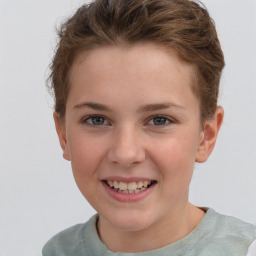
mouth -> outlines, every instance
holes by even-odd
[[[122,181],[112,180],[104,180],[103,182],[110,188],[115,191],[122,194],[137,194],[142,192],[148,189],[152,186],[157,183],[155,180],[143,180],[135,182],[131,182],[127,183]]]

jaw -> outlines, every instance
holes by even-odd
[[[146,207],[144,212],[142,209],[135,211],[127,211],[127,214],[123,212],[111,218],[100,216],[98,224],[98,230],[101,240],[105,243],[108,248],[114,252],[120,251],[121,252],[140,252],[154,250],[175,242],[184,237],[193,230],[188,230],[191,226],[189,213],[190,212],[185,210],[190,208],[186,206],[181,213],[176,212],[162,213],[162,216],[151,215],[155,211],[150,211],[151,208]],[[193,224],[193,229],[201,219],[197,223]],[[159,213],[162,211],[159,208]]]

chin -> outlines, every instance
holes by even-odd
[[[148,215],[147,217],[148,213],[146,216],[144,214],[136,212],[131,212],[133,213],[125,213],[115,214],[109,217],[110,216],[105,216],[105,218],[111,226],[119,230],[126,231],[132,231],[134,232],[143,230],[147,228],[152,224],[152,219],[151,221]]]

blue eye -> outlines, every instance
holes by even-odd
[[[156,116],[152,118],[149,122],[150,125],[160,126],[164,126],[167,125],[171,123],[173,123],[173,121],[163,116]]]
[[[103,125],[109,124],[108,123],[104,117],[100,116],[91,116],[87,118],[82,122],[87,123],[90,125],[98,126]]]

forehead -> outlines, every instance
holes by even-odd
[[[143,90],[148,94],[157,94],[158,90],[160,92],[169,91],[173,89],[182,91],[181,96],[184,90],[192,91],[191,88],[193,72],[194,70],[192,65],[180,59],[174,51],[169,50],[162,46],[151,44],[139,44],[127,47],[116,46],[102,47],[81,53],[75,60],[71,68],[69,84],[70,84],[70,92],[78,90],[77,96],[82,95],[81,91],[88,93],[97,90],[98,94],[106,95],[106,90],[112,90],[127,93],[134,88],[138,90]]]
[[[76,82],[77,78],[77,73],[81,72],[85,72],[91,76],[100,77],[97,75],[108,77],[114,70],[118,70],[119,74],[127,77],[131,74],[137,77],[141,75],[141,77],[158,75],[164,77],[169,68],[169,75],[180,75],[190,83],[194,72],[194,68],[193,65],[186,62],[179,58],[177,54],[174,51],[163,46],[150,43],[142,43],[129,46],[111,46],[101,47],[90,50],[86,50],[77,56],[71,68],[69,80],[70,84]],[[123,73],[119,72],[123,71]]]

